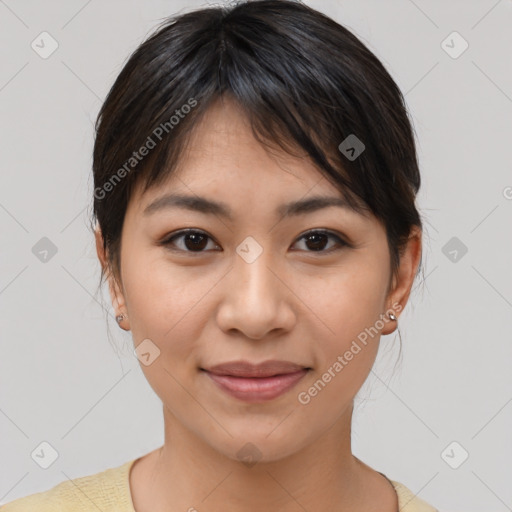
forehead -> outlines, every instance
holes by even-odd
[[[244,178],[261,179],[270,170],[275,172],[280,169],[285,172],[292,173],[298,180],[308,175],[316,181],[322,176],[310,161],[303,150],[294,147],[294,153],[299,156],[292,155],[280,148],[277,141],[261,141],[256,139],[252,131],[249,119],[238,104],[230,100],[217,100],[192,132],[176,170],[176,179],[187,174],[190,179],[196,170],[212,177],[221,176],[225,179],[233,178],[239,171],[243,171]],[[283,179],[281,171],[276,178]]]
[[[229,99],[215,101],[194,128],[188,139],[180,159],[172,173],[160,183],[149,189],[142,195],[140,186],[134,191],[135,201],[129,201],[143,211],[158,198],[169,192],[179,192],[187,195],[216,198],[242,208],[248,204],[268,205],[274,202],[284,203],[308,196],[326,196],[344,198],[339,188],[328,180],[318,169],[303,150],[294,146],[292,154],[280,148],[277,143],[268,145],[255,138],[249,120],[239,105]]]

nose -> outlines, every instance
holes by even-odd
[[[248,338],[258,340],[289,331],[293,328],[296,318],[292,301],[294,296],[287,282],[287,277],[271,256],[270,251],[264,250],[254,261],[249,262],[236,253],[232,269],[228,273],[223,281],[222,299],[217,312],[217,323],[223,331],[228,332],[236,330]]]

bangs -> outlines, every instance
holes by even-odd
[[[130,57],[112,87],[98,115],[93,160],[95,190],[104,190],[107,182],[111,191],[94,197],[94,211],[102,226],[107,226],[109,217],[122,220],[104,231],[113,244],[119,239],[125,211],[135,185],[140,183],[145,191],[169,178],[180,162],[191,135],[214,102],[232,100],[246,115],[256,140],[270,148],[280,149],[294,156],[306,156],[339,191],[354,210],[364,214],[369,212],[385,222],[396,265],[399,245],[404,241],[412,224],[422,225],[413,201],[421,183],[412,129],[402,93],[380,61],[348,30],[330,18],[301,3],[285,0],[255,0],[230,7],[214,7],[194,11],[167,19]],[[353,159],[340,149],[353,139],[362,148]]]

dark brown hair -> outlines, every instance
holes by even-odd
[[[414,138],[403,95],[378,58],[351,32],[327,16],[299,2],[291,0],[254,0],[229,6],[207,8],[168,18],[129,58],[112,87],[98,115],[93,158],[94,192],[94,219],[101,229],[108,261],[115,273],[119,272],[120,239],[126,210],[134,185],[142,181],[144,191],[166,179],[176,166],[189,135],[215,100],[226,96],[237,102],[249,119],[255,136],[261,143],[273,144],[291,153],[295,147],[305,152],[324,175],[336,185],[354,209],[371,211],[385,226],[391,258],[391,274],[395,274],[412,226],[423,226],[414,201],[421,183]],[[364,144],[364,151],[357,157],[342,144],[349,137]]]

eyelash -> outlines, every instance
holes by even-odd
[[[172,246],[176,239],[182,238],[189,234],[197,234],[205,236],[211,240],[214,240],[205,232],[194,228],[190,229],[181,230],[172,234],[161,241],[159,245],[163,246],[172,251],[193,254],[201,254],[207,252],[206,250],[194,251],[183,249],[177,249]],[[314,230],[311,230],[301,235],[296,241],[302,240],[313,234],[319,234],[328,236],[335,239],[338,245],[326,250],[310,251],[305,251],[315,254],[329,254],[335,251],[341,250],[345,247],[351,247],[351,245],[334,232],[329,230],[318,229]]]

